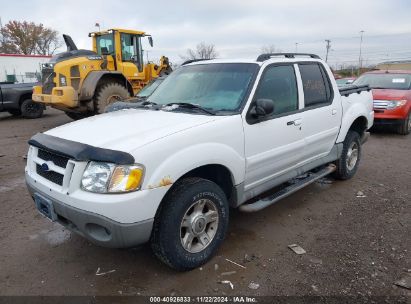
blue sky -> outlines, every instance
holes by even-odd
[[[202,41],[215,44],[220,57],[225,58],[233,57],[252,58],[257,56],[264,45],[274,45],[283,51],[294,51],[297,43],[299,52],[314,52],[325,58],[325,39],[331,39],[331,51],[328,59],[331,65],[349,65],[358,62],[360,36],[359,31],[364,30],[363,57],[364,63],[373,63],[390,59],[411,59],[411,1],[403,0],[366,0],[360,1],[348,0],[340,1],[314,0],[310,1],[300,0],[276,1],[261,0],[245,1],[224,0],[194,1],[103,1],[83,1],[73,0],[65,2],[41,0],[24,1],[3,3],[0,13],[3,24],[10,20],[24,20],[40,22],[59,31],[71,35],[80,48],[90,48],[91,44],[87,34],[95,30],[94,23],[99,22],[102,28],[118,27],[143,30],[153,35],[155,46],[151,49],[146,45],[150,59],[155,60],[164,54],[170,57],[171,61],[177,62],[181,61],[180,55],[184,55],[187,48],[194,48],[196,44]]]

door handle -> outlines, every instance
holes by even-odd
[[[297,119],[293,121],[288,121],[287,124],[288,126],[293,125],[297,126],[301,125],[302,121],[302,119]]]
[[[337,114],[337,110],[336,109],[332,109],[332,115],[336,115]]]

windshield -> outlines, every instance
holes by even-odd
[[[372,88],[392,89],[403,90],[407,90],[411,88],[411,74],[398,74],[387,73],[383,74],[367,74],[363,75],[357,79],[354,83],[356,85],[368,85]]]
[[[151,95],[163,81],[165,79],[163,78],[158,78],[156,79],[147,85],[136,94],[137,97],[141,97],[145,98]]]
[[[235,111],[239,109],[255,74],[259,66],[251,63],[212,63],[210,64],[200,64],[188,66],[184,66],[175,71],[167,77],[154,93],[149,97],[148,101],[163,105],[176,102],[181,103],[189,103],[198,105],[204,108],[216,111]]]

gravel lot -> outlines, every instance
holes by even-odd
[[[411,136],[401,136],[389,133],[374,133],[364,147],[361,167],[353,179],[345,182],[323,179],[271,207],[255,214],[244,214],[232,209],[228,236],[217,256],[201,268],[185,273],[176,273],[158,261],[152,254],[149,246],[123,250],[101,248],[47,220],[38,214],[24,184],[24,170],[28,139],[34,134],[72,121],[61,112],[48,109],[42,119],[30,120],[13,117],[6,113],[0,113],[0,201],[2,209],[0,215],[0,295],[229,295],[270,295],[411,296],[411,290],[395,286],[394,282],[405,276],[411,276]],[[297,255],[286,246],[297,243],[307,251],[304,255]],[[231,280],[234,289],[220,281]],[[249,287],[251,282],[257,283],[257,290]],[[238,263],[247,268],[239,267],[225,259]],[[98,268],[100,273],[110,272],[104,275],[95,275]]]

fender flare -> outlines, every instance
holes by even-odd
[[[87,75],[82,84],[81,87],[79,94],[79,99],[80,101],[87,100],[91,100],[93,97],[95,93],[96,88],[101,78],[106,75],[114,75],[115,77],[119,77],[123,79],[127,88],[131,88],[131,85],[121,72],[115,71],[92,71]]]
[[[367,123],[366,129],[370,128],[369,114],[364,106],[360,104],[353,104],[344,115],[343,118],[341,125],[340,131],[337,138],[336,143],[339,143],[344,141],[346,136],[354,121],[361,117],[363,117],[366,119]]]

